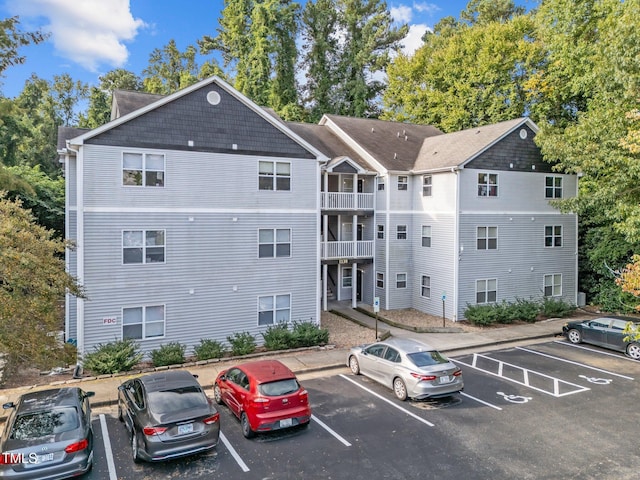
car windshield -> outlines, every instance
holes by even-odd
[[[259,385],[258,389],[261,394],[267,396],[278,396],[288,394],[297,391],[300,387],[296,379],[292,378],[293,379],[288,379],[265,383]]]
[[[39,438],[69,431],[76,429],[79,425],[77,411],[75,407],[62,407],[49,410],[30,413],[19,415],[16,419],[11,432],[10,438],[18,440],[25,440]]]
[[[197,386],[187,386],[168,390],[149,392],[148,397],[148,401],[150,410],[157,414],[165,414],[165,413],[207,406],[207,400],[201,388]]]
[[[407,355],[407,356],[412,363],[418,367],[422,367],[446,363],[448,363],[449,360],[440,353],[434,350],[435,351],[427,351],[411,353]]]

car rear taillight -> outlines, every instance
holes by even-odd
[[[308,399],[308,392],[306,389],[302,389],[298,394],[301,400],[303,401],[307,401]]]
[[[203,420],[203,422],[204,424],[209,425],[214,424],[218,422],[220,417],[219,413],[217,413]]]
[[[253,402],[258,404],[262,404],[270,402],[268,401],[270,400],[264,397],[257,397],[253,399]]]
[[[411,375],[413,377],[417,379],[419,380],[417,381],[432,381],[436,379],[438,377],[434,375],[426,375],[415,373],[412,372]]]
[[[462,373],[461,369],[457,369],[459,370],[454,371],[453,375],[456,376],[456,377],[461,375]]]
[[[68,453],[72,453],[77,452],[83,450],[88,447],[89,444],[88,439],[84,439],[79,442],[74,443],[69,445],[65,448],[65,452]]]
[[[143,433],[148,436],[151,436],[155,434],[160,435],[164,433],[167,429],[167,427],[144,427],[143,429]]]
[[[2,452],[4,453],[0,453],[0,465],[8,465],[24,463],[23,461],[25,457],[24,454],[20,453]]]

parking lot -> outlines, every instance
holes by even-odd
[[[637,478],[640,465],[637,437],[640,364],[618,353],[558,340],[550,342],[450,357],[464,370],[465,392],[445,399],[416,402],[399,402],[390,390],[362,376],[354,376],[346,370],[323,377],[300,379],[309,392],[313,415],[310,428],[258,436],[250,441],[243,437],[237,420],[225,407],[221,407],[221,442],[213,453],[165,463],[135,465],[131,458],[129,439],[124,426],[117,421],[114,408],[94,411],[96,440],[94,470],[85,478],[116,480],[228,478],[233,479],[411,479],[415,478],[474,479]],[[212,379],[199,378],[206,388],[210,388]]]

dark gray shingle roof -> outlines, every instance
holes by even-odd
[[[164,97],[163,95],[152,94],[143,92],[122,90],[114,90],[113,95],[112,105],[111,120],[121,117],[150,104]]]

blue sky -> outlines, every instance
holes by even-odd
[[[97,85],[99,76],[115,68],[124,68],[140,76],[148,62],[150,53],[156,48],[162,48],[173,38],[181,52],[204,35],[215,35],[224,0],[0,0],[0,19],[19,15],[21,30],[39,29],[52,33],[45,43],[21,49],[21,53],[27,57],[24,65],[9,67],[0,81],[0,92],[11,99],[20,93],[26,80],[34,73],[41,78],[52,80],[54,75],[68,73],[75,80],[80,80],[91,85]],[[427,0],[423,1],[397,0],[386,3],[394,19],[410,25],[410,33],[405,42],[407,51],[412,51],[420,45],[419,39],[427,28],[432,28],[442,17],[450,15],[457,17],[466,6],[468,0]]]

